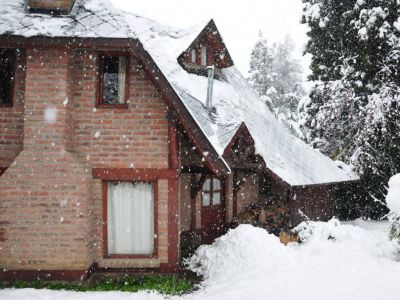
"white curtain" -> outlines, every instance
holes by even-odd
[[[127,62],[126,57],[122,56],[120,56],[119,59],[118,86],[118,98],[119,104],[121,104],[125,103],[125,92],[126,76],[126,72]]]
[[[152,254],[154,247],[154,208],[153,189],[151,184],[142,183],[119,182],[121,183],[108,183],[108,211],[107,215],[108,227],[108,254]]]

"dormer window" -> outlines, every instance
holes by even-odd
[[[201,48],[201,65],[203,66],[207,66],[207,49],[206,45],[202,45]]]
[[[197,56],[196,49],[192,49],[191,52],[191,62],[194,64],[196,64],[197,60]]]
[[[207,66],[215,66],[214,79],[220,79],[222,74],[221,70],[233,66],[233,62],[227,49],[212,19],[197,37],[178,58],[178,61],[182,68],[186,70],[189,73],[207,77],[209,76]]]

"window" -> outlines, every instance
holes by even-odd
[[[106,256],[130,255],[136,255],[153,256],[155,245],[155,205],[153,184],[142,182],[105,182],[106,188],[105,192],[107,203],[104,207],[107,207],[106,222],[107,246]]]
[[[15,51],[10,49],[0,49],[0,107],[5,106],[9,107],[13,105],[13,94],[15,77]]]
[[[104,54],[100,56],[99,63],[99,94],[98,105],[106,107],[127,107],[128,105],[127,101],[129,97],[129,57],[125,55],[110,55]]]
[[[192,49],[191,52],[191,62],[195,64],[196,64],[197,60],[197,56],[196,49]]]
[[[202,66],[207,66],[207,47],[204,45],[202,45],[201,48],[201,62]]]
[[[221,203],[221,184],[219,179],[215,178],[207,178],[203,184],[202,203],[203,206],[218,205],[222,204]]]

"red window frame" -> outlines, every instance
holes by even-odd
[[[158,186],[157,181],[133,180],[102,180],[103,204],[103,259],[149,259],[158,257],[158,238],[159,234],[158,229]],[[108,225],[108,184],[111,182],[117,183],[121,182],[142,183],[150,183],[153,189],[154,211],[154,248],[152,254],[108,254],[108,233],[107,229]]]
[[[218,177],[214,176],[208,176],[205,180],[202,187],[202,207],[207,207],[211,206],[222,205],[222,200],[223,202],[222,196],[223,198],[222,182]],[[204,205],[203,199],[203,195],[205,194],[209,194],[210,196],[210,204],[208,205]],[[214,204],[213,197],[215,193],[219,193],[220,195],[220,203],[218,204]],[[210,180],[210,188],[208,191],[204,191],[204,185],[206,184],[207,180]],[[218,180],[220,184],[220,185],[219,189],[214,189],[214,179]]]
[[[129,107],[130,79],[130,58],[129,53],[125,52],[118,52],[112,51],[114,52],[100,52],[98,55],[98,73],[97,92],[96,107],[101,108],[123,108],[127,109]],[[126,57],[125,85],[125,96],[124,103],[114,104],[109,104],[103,103],[104,75],[104,59],[107,57]]]
[[[12,61],[13,67],[11,71],[11,85],[9,97],[9,102],[7,103],[1,103],[0,101],[0,108],[5,107],[13,107],[14,105],[14,94],[15,84],[16,64],[16,59],[17,55],[16,54],[16,50],[14,49],[0,48],[1,51],[4,51],[6,57],[10,58]]]

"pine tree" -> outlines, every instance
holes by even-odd
[[[311,77],[316,83],[310,95],[310,101],[306,106],[306,124],[311,130],[311,136],[314,145],[333,158],[343,160],[352,165],[362,178],[363,196],[362,210],[364,215],[378,217],[386,213],[385,207],[377,203],[377,199],[383,200],[385,192],[385,185],[389,177],[400,170],[399,136],[400,122],[399,106],[400,102],[399,43],[400,32],[399,19],[399,3],[395,0],[303,0],[305,5],[303,22],[308,24],[310,28],[309,34],[310,39],[305,51],[312,54]]]
[[[259,39],[253,49],[251,54],[250,65],[250,76],[249,80],[251,84],[260,96],[265,96],[268,94],[268,90],[272,87],[273,77],[272,78],[273,68],[273,60],[271,50],[266,39],[264,39],[261,30],[259,33]]]
[[[250,83],[258,93],[272,112],[274,112],[278,119],[292,131],[292,133],[301,138],[305,138],[305,134],[298,124],[298,103],[305,94],[302,84],[302,69],[299,61],[293,58],[294,44],[291,38],[288,35],[283,42],[277,43],[270,46],[260,33],[259,39],[252,51],[250,63]]]

